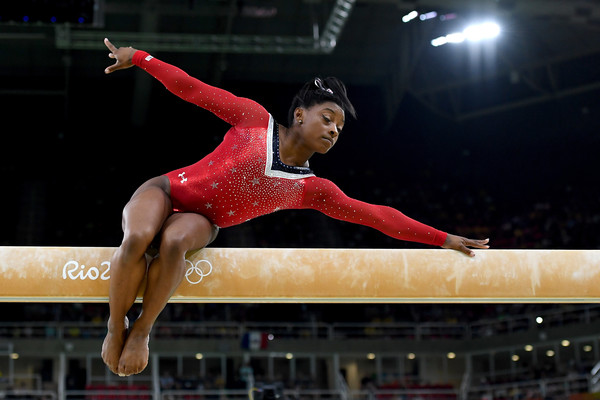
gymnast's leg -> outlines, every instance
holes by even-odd
[[[155,321],[182,280],[186,270],[185,255],[188,251],[203,248],[215,239],[217,230],[206,217],[198,214],[188,213],[178,213],[170,216],[165,222],[162,230],[158,257],[153,260],[148,270],[146,287],[141,314],[136,320],[128,336],[120,358],[118,370],[119,375],[129,375],[139,373],[147,366],[149,353],[148,345],[150,332]]]
[[[169,193],[170,189],[168,178],[163,175],[149,180],[136,191],[124,209],[122,222],[124,234],[123,241],[111,259],[111,276],[109,290],[109,303],[110,315],[108,323],[108,331],[102,347],[102,358],[112,372],[118,373],[118,367],[128,328],[127,313],[135,301],[140,285],[146,275],[147,263],[144,253],[154,238],[160,231],[164,223],[172,212],[172,208]]]

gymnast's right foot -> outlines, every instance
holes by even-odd
[[[108,330],[102,346],[102,350],[101,355],[104,362],[113,373],[118,374],[119,361],[126,340],[129,327],[129,322],[127,317],[125,317],[123,324],[113,324],[109,317]]]

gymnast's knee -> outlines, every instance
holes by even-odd
[[[197,220],[193,229],[189,230],[185,229],[166,229],[162,234],[159,254],[164,257],[175,258],[182,258],[188,251],[201,249],[205,247],[213,241],[216,236],[217,228],[206,219],[202,220]]]
[[[178,232],[169,232],[163,233],[160,243],[160,248],[159,253],[161,257],[173,259],[182,259],[187,251],[193,250],[190,245],[191,240],[189,232],[176,231]]]
[[[136,261],[144,257],[146,251],[154,239],[155,235],[154,232],[149,231],[145,232],[141,230],[126,233],[120,247],[118,253],[122,260],[126,262],[129,261]]]

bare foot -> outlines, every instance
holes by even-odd
[[[140,330],[136,330],[134,325],[127,339],[118,364],[118,372],[119,376],[127,376],[139,373],[145,369],[148,363],[149,353],[149,334]]]
[[[113,373],[117,374],[118,372],[119,360],[126,340],[129,327],[129,322],[127,317],[125,317],[124,324],[120,327],[111,327],[110,320],[109,323],[108,331],[104,340],[102,347],[101,355],[104,362]]]

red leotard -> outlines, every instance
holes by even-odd
[[[206,84],[190,76],[180,69],[157,59],[142,51],[134,53],[133,62],[156,78],[170,91],[185,100],[210,111],[231,125],[231,129],[225,134],[223,142],[212,152],[195,164],[167,173],[171,186],[171,195],[174,211],[199,213],[207,217],[211,222],[220,227],[237,225],[256,217],[284,209],[314,209],[334,218],[371,227],[397,239],[441,246],[445,241],[447,234],[411,219],[393,208],[369,204],[348,197],[331,181],[316,177],[309,168],[289,166],[282,163],[279,157],[278,125],[266,110],[259,104],[249,99],[237,97],[226,91]]]

